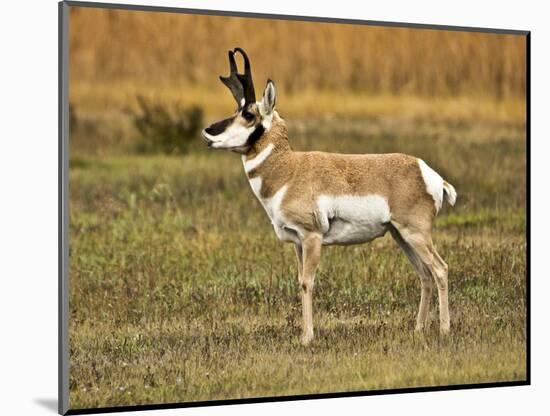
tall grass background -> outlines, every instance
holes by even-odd
[[[137,82],[197,83],[208,88],[217,88],[219,83],[215,75],[228,72],[225,51],[238,45],[244,48],[253,59],[254,74],[262,86],[268,76],[277,81],[280,87],[292,93],[310,89],[324,89],[378,94],[443,95],[486,95],[500,97],[517,97],[525,94],[525,50],[523,38],[516,36],[420,29],[379,27],[375,26],[192,15],[74,8],[71,17],[70,53],[71,57],[71,79],[89,81],[131,79]]]

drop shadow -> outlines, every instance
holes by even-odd
[[[36,398],[35,397],[34,402],[40,405],[46,409],[51,411],[57,414],[58,408],[58,402],[57,398]]]

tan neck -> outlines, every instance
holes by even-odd
[[[290,179],[294,171],[295,164],[293,160],[295,154],[292,150],[288,142],[286,125],[282,119],[275,113],[270,127],[254,145],[248,154],[243,159],[246,174],[249,179],[261,177],[261,190],[258,190],[262,198],[270,197]]]
[[[288,134],[285,121],[280,117],[276,111],[274,111],[273,117],[270,128],[257,140],[246,155],[246,159],[249,160],[253,159],[270,144],[273,144],[273,149],[271,153],[272,156],[278,154],[292,151],[288,139]]]

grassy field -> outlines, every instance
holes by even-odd
[[[293,246],[279,243],[261,206],[251,193],[238,155],[209,151],[198,142],[189,154],[178,156],[139,156],[123,151],[107,151],[93,138],[74,132],[71,137],[70,189],[70,408],[191,401],[518,380],[526,378],[525,183],[526,156],[524,124],[497,119],[474,123],[376,117],[348,120],[333,118],[312,121],[288,120],[293,148],[353,152],[402,152],[420,156],[458,188],[458,205],[439,214],[434,235],[438,250],[449,265],[451,336],[439,337],[435,293],[432,304],[430,330],[423,336],[413,333],[420,292],[420,280],[389,235],[368,245],[325,248],[314,291],[314,319],[316,338],[309,348],[299,344],[301,310]]]

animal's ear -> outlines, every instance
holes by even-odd
[[[275,108],[276,102],[276,94],[277,94],[276,90],[275,85],[272,80],[268,79],[266,87],[264,91],[260,107],[260,109],[263,115],[270,115]]]

